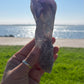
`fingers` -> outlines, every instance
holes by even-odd
[[[25,60],[32,66],[35,64],[36,64],[37,61],[40,55],[40,49],[38,47],[34,47],[32,51],[30,53],[26,58]],[[52,38],[52,43],[56,42],[55,41],[55,38]],[[58,49],[56,48],[55,48],[56,50]]]
[[[59,50],[59,48],[58,47],[54,47],[53,54],[54,52],[54,61],[57,59],[58,55],[57,54]]]
[[[34,39],[25,46],[17,53],[14,55],[19,55],[20,54],[24,56],[27,56],[30,52],[34,46],[35,44],[35,39]]]
[[[57,59],[58,55],[56,53],[54,56],[54,61]]]
[[[32,40],[32,41],[25,46],[17,53],[15,55],[21,54],[25,56],[27,56],[30,52],[34,46],[35,44],[35,39]],[[54,44],[55,40],[54,36],[52,39],[52,44]]]
[[[32,41],[25,46],[17,53],[14,55],[19,55],[20,54],[26,57],[30,52],[35,45],[35,39],[32,40]],[[52,44],[54,44],[55,40],[54,36],[52,39]]]
[[[17,59],[16,60],[20,61],[21,63],[22,61],[22,60],[26,58],[26,57],[30,52],[34,46],[35,44],[35,39],[34,39],[26,45],[20,50],[18,50],[20,51],[16,53],[13,57]]]
[[[34,67],[32,66],[35,65],[38,61],[38,60],[40,53],[40,49],[36,47],[34,47],[30,53],[25,59],[26,62],[30,64],[30,66]],[[30,68],[29,70],[28,66],[24,65],[26,64],[21,63],[20,66],[17,66],[17,70],[19,70],[20,69],[21,71],[21,69],[24,70],[25,73],[26,71],[29,72]],[[54,47],[54,60],[58,59],[57,58],[57,54],[59,50],[59,48],[58,47]],[[38,71],[41,70],[41,74],[45,72],[39,67],[35,67],[37,71],[38,69]],[[36,66],[38,66],[37,64]],[[19,72],[20,71],[18,71],[18,72]]]
[[[18,52],[12,57],[16,58],[18,61],[23,62],[21,61],[27,57],[27,56],[31,51],[35,45],[35,39],[32,40],[32,41],[25,46]],[[54,44],[55,40],[54,36],[52,39],[52,44]]]
[[[39,55],[40,53],[38,48],[36,47],[34,47],[30,53],[29,54],[28,56],[27,54],[27,58],[26,56],[25,60],[30,66],[33,66],[37,61],[39,57]],[[30,70],[30,69],[26,64],[22,63],[21,62],[18,66],[13,69],[13,73],[14,71],[13,75],[15,72],[19,74],[17,75],[20,75],[24,74],[24,75],[28,73]],[[21,73],[22,74],[20,74],[20,73]]]
[[[46,71],[43,71],[38,62],[37,65],[36,63],[33,69],[31,69],[31,70],[28,74],[30,78],[31,78],[39,83],[41,77],[44,73]],[[59,50],[59,48],[58,47],[54,47],[54,52],[53,50],[54,54],[54,62],[56,60],[58,55],[57,54]],[[55,41],[54,40],[54,42],[55,42]]]
[[[29,49],[31,49],[30,53],[25,57],[25,61],[30,64],[30,66],[32,66],[33,67],[38,61],[40,55],[40,49],[36,47],[34,47],[32,49],[29,47]],[[19,64],[16,68],[13,69],[16,70],[14,72],[16,71],[16,72],[18,72],[18,74],[22,75],[22,74],[25,74],[28,73],[30,70],[29,67],[23,63]],[[58,47],[54,47],[54,51],[53,52],[54,52],[54,58],[56,60],[57,56],[56,54],[59,50]],[[55,42],[55,38],[52,38],[52,43],[54,43]],[[40,72],[40,74],[43,74],[44,72],[42,71],[42,72]],[[29,46],[32,42],[29,43]],[[23,50],[22,52],[24,52]],[[39,69],[37,69],[39,71]],[[34,42],[34,41],[33,41]],[[27,47],[28,48],[28,47]],[[24,49],[24,48],[23,48]],[[21,60],[22,60],[22,59]],[[41,69],[40,69],[41,70]],[[21,73],[21,74],[20,73]],[[39,76],[38,77],[39,77]]]
[[[40,49],[38,47],[34,47],[27,57],[24,59],[32,66],[36,63],[40,55]]]
[[[56,40],[53,36],[52,39],[52,44],[54,44]]]
[[[58,53],[59,49],[58,47],[54,47],[53,52],[54,54]]]
[[[15,76],[16,76],[16,80],[18,77],[22,78],[26,76],[28,75],[26,74],[30,71],[29,67],[22,63],[20,63],[20,64],[10,71],[11,72],[11,76]],[[13,78],[14,78],[15,77],[13,77]]]
[[[12,57],[17,60],[18,60],[21,64],[22,60],[26,59],[29,64],[31,64],[31,66],[35,65],[33,64],[36,63],[37,59],[38,60],[40,52],[40,49],[36,48],[35,45],[35,40],[33,39],[32,41],[25,46],[17,53]],[[52,41],[53,44],[55,42],[55,38],[53,36]],[[55,52],[55,49],[54,50]]]
[[[35,40],[33,39],[32,41],[25,46],[17,53],[15,55],[14,59],[12,61],[15,59],[15,60],[20,61],[19,64],[14,65],[16,66],[13,70],[15,72],[19,72],[17,73],[22,75],[21,72],[24,73],[26,73],[30,71],[29,67],[22,63],[22,61],[24,58],[27,62],[28,63],[32,66],[36,64],[40,54],[40,48],[39,50],[36,46],[35,48]],[[54,55],[57,51],[57,48],[54,48]],[[55,38],[52,38],[52,43],[56,42],[55,41]],[[56,56],[53,57],[56,58]],[[17,66],[17,65],[18,65],[19,66]]]
[[[39,58],[40,54],[40,49],[39,48],[35,46],[27,56],[25,59],[25,61],[31,65],[32,66],[36,64]],[[55,47],[54,50],[54,54],[58,52],[58,47]],[[52,43],[56,42],[55,41],[55,38],[52,38]]]

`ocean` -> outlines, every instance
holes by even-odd
[[[26,38],[26,37],[33,38],[34,38],[35,34],[35,32],[36,26],[34,25],[0,25],[0,37],[12,35],[15,37]],[[84,39],[84,25],[55,25],[54,28],[53,35],[55,38],[64,39]]]

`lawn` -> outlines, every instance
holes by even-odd
[[[84,48],[60,48],[60,50],[58,54],[59,55],[58,58],[54,64],[52,72],[50,74],[46,73],[45,73],[41,79],[41,80],[40,84],[84,84]],[[0,46],[0,81],[1,81],[3,74],[3,73],[5,69],[6,64],[9,58],[23,46]]]

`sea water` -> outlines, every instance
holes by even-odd
[[[84,39],[84,25],[55,25],[54,28],[53,35],[55,38],[64,39]],[[35,32],[36,26],[34,25],[0,25],[0,36],[6,36],[13,35],[15,37],[26,38],[26,37],[30,38],[34,38],[35,34]]]

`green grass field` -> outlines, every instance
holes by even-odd
[[[50,74],[46,73],[45,73],[41,79],[41,80],[40,84],[84,84],[84,48],[60,48],[60,50],[58,54],[59,55],[58,58],[54,64],[52,72]],[[0,81],[1,81],[3,74],[3,73],[5,69],[6,64],[9,58],[23,46],[0,46]]]

